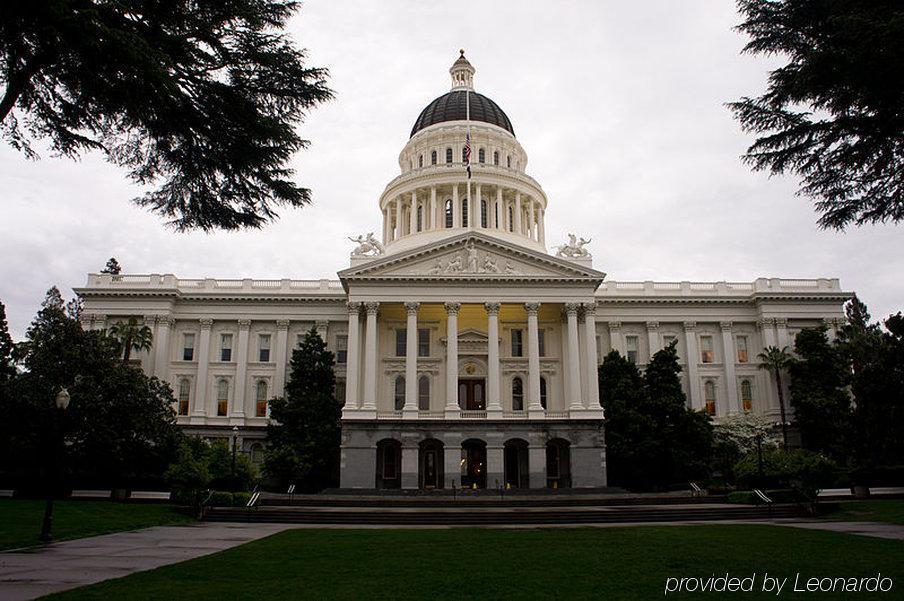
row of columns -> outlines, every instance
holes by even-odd
[[[467,183],[460,194],[458,183],[451,186],[453,228],[462,228],[464,223],[461,198],[466,198],[470,189],[470,202],[468,208],[468,229],[513,230],[545,245],[545,210],[540,202],[529,196],[522,197],[521,192],[515,190],[513,198],[503,199],[503,187],[495,185],[495,193],[483,198],[483,183]],[[384,224],[383,233],[384,245],[412,233],[446,228],[444,201],[437,199],[437,186],[430,186],[429,199],[419,199],[417,191],[401,194],[388,202],[383,211]],[[484,229],[481,218],[481,204],[485,199],[487,203],[487,224]],[[419,229],[417,215],[421,207],[421,221]],[[513,208],[510,222],[509,207]]]

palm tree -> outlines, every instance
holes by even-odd
[[[787,448],[787,424],[784,400],[784,393],[781,374],[783,370],[787,368],[792,359],[787,346],[780,348],[773,346],[768,346],[757,356],[760,361],[759,368],[769,371],[774,375],[778,392],[778,396],[780,408],[783,448]]]
[[[136,317],[130,317],[128,322],[118,322],[111,327],[110,334],[117,342],[123,354],[123,363],[128,364],[133,350],[137,351],[148,350],[152,348],[153,333],[149,327],[145,325],[140,326]]]

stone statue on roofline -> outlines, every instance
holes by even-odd
[[[586,258],[591,256],[588,250],[584,247],[592,241],[592,239],[586,239],[582,238],[578,239],[574,234],[568,233],[569,242],[565,244],[556,246],[556,256],[562,258]]]
[[[359,244],[351,253],[351,257],[376,257],[385,253],[385,248],[374,236],[372,232],[365,235],[360,235],[355,238],[347,238],[352,242]]]

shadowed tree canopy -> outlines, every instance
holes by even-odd
[[[904,221],[904,4],[897,0],[739,0],[738,5],[744,19],[737,29],[751,37],[743,52],[788,58],[789,63],[770,72],[767,92],[755,98],[746,97],[728,105],[745,130],[759,136],[743,158],[756,170],[797,174],[802,180],[799,193],[814,199],[821,227],[841,229],[851,224]]]
[[[294,153],[308,144],[294,131],[310,108],[330,98],[325,69],[304,67],[304,52],[296,47],[282,30],[298,4],[288,0],[150,0],[37,0],[0,3],[0,130],[9,144],[34,158],[33,141],[46,138],[55,153],[74,158],[91,149],[103,152],[109,161],[125,168],[132,180],[149,190],[134,201],[166,218],[178,230],[259,227],[277,217],[277,206],[300,207],[310,202],[310,190],[297,186],[287,165]]]

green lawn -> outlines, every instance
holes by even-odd
[[[824,519],[836,521],[842,520],[849,521],[877,521],[904,525],[904,500],[872,500],[868,501],[841,502],[839,511],[826,515]]]
[[[68,500],[56,502],[54,507],[53,534],[56,540],[72,539],[118,531],[130,530],[159,525],[179,524],[193,521],[189,517],[176,512],[173,506],[156,504],[118,503],[107,501]],[[39,544],[38,537],[42,524],[45,502],[36,500],[2,499],[0,503],[0,550],[30,546]]]
[[[875,576],[878,570],[894,579],[894,591],[887,598],[900,598],[904,582],[904,542],[764,525],[711,525],[668,527],[490,530],[484,529],[410,530],[291,530],[225,552],[61,594],[53,599],[184,599],[200,600],[249,599],[428,599],[433,600],[456,599],[662,599],[667,577],[707,577],[726,573],[744,578],[756,573],[755,591],[761,588],[762,574],[791,578],[781,597],[788,597],[796,571],[804,576],[861,577]],[[745,598],[775,598],[775,593],[741,594]],[[843,598],[829,593],[818,593],[820,599]]]

